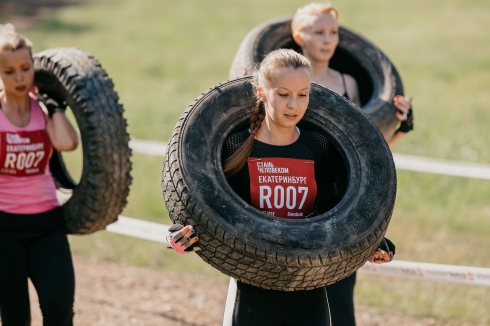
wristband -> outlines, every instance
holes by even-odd
[[[407,119],[401,122],[400,126],[397,131],[401,131],[402,132],[407,133],[412,130],[413,130],[414,126],[413,125],[413,111],[411,107],[408,112]]]
[[[51,115],[49,116],[51,117],[56,113],[60,112],[65,113],[65,110],[61,108],[58,107],[53,110]],[[50,111],[47,112],[50,113]]]
[[[387,238],[383,238],[381,245],[385,248],[382,248],[387,252],[389,253],[390,251],[393,252],[393,256],[395,253],[396,248],[394,244],[394,243]]]
[[[66,108],[66,104],[62,101],[57,101],[46,94],[40,94],[39,99],[44,105],[48,111],[48,115],[51,119],[55,113],[60,112],[65,112]]]

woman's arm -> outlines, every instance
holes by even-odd
[[[78,135],[76,131],[67,118],[64,112],[59,111],[54,113],[52,117],[47,119],[47,124],[46,129],[50,139],[52,146],[58,151],[71,151],[77,148],[79,143],[79,139]]]
[[[407,133],[413,130],[413,111],[411,106],[412,102],[412,98],[408,99],[400,95],[396,95],[394,99],[394,103],[399,112],[396,112],[396,116],[401,122],[399,129],[395,133],[391,140],[388,141],[389,148],[393,146],[401,139],[406,136]]]
[[[66,105],[58,103],[57,101],[44,95],[38,97],[43,106],[42,107],[45,112],[47,121],[46,128],[52,146],[58,151],[71,151],[77,148],[79,141],[78,134],[65,115]]]
[[[399,130],[397,130],[394,135],[388,142],[388,144],[390,148],[392,147],[400,140],[404,137],[405,137],[407,133]]]

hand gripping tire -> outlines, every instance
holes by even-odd
[[[392,100],[395,95],[403,95],[403,87],[401,79],[395,67],[381,50],[361,35],[351,30],[341,26],[339,32],[340,42],[330,62],[330,66],[334,69],[353,76],[358,85],[362,109],[374,122],[382,132],[386,140],[390,140],[394,135],[398,122],[395,115],[396,109]],[[262,23],[249,32],[240,45],[232,64],[229,75],[230,79],[243,76],[245,69],[248,75],[252,73],[256,64],[262,61],[267,53],[280,48],[290,48],[300,52],[302,51],[292,38],[291,23],[292,17],[280,17]]]
[[[118,95],[113,89],[113,84],[99,63],[92,55],[73,48],[58,48],[44,51],[34,55],[35,83],[39,91],[58,101],[65,101],[71,109],[76,119],[81,136],[81,144],[83,148],[83,172],[78,186],[73,180],[66,169],[60,153],[54,152],[50,162],[50,168],[58,188],[73,190],[70,199],[63,205],[63,209],[68,232],[72,234],[87,234],[104,229],[107,225],[116,221],[119,214],[125,206],[131,182],[131,165],[130,161],[131,151],[128,145],[129,136],[126,130],[126,121],[123,117],[123,107],[118,102]]]
[[[185,225],[193,225],[199,235],[199,256],[206,262],[220,271],[241,281],[261,288],[288,291],[312,289],[333,283],[353,273],[365,263],[381,242],[392,214],[396,190],[396,173],[391,153],[380,132],[361,110],[337,94],[316,84],[312,84],[309,107],[302,121],[304,127],[323,131],[343,156],[349,175],[346,193],[340,203],[330,211],[312,218],[301,220],[285,219],[263,214],[240,199],[225,180],[221,165],[221,152],[224,141],[231,132],[248,125],[255,103],[249,77],[244,77],[217,85],[199,96],[185,111],[179,120],[169,141],[162,170],[162,189],[166,207],[173,222]]]

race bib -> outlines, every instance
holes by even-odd
[[[0,174],[16,176],[25,176],[41,174],[45,172],[52,150],[47,132],[44,130],[36,131],[2,132],[0,132]]]
[[[283,158],[248,158],[248,165],[250,177],[251,201],[251,205],[256,208],[267,214],[283,218],[300,219],[309,217],[313,212],[317,191],[317,187],[314,170],[314,161],[310,160]]]

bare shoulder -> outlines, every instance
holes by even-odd
[[[359,98],[359,94],[357,81],[351,76],[346,74],[344,74],[347,90],[349,97],[354,103],[358,104],[360,103]]]
[[[344,75],[344,76],[347,88],[349,89],[347,90],[356,90],[357,92],[358,87],[357,82],[351,75],[345,74]]]

